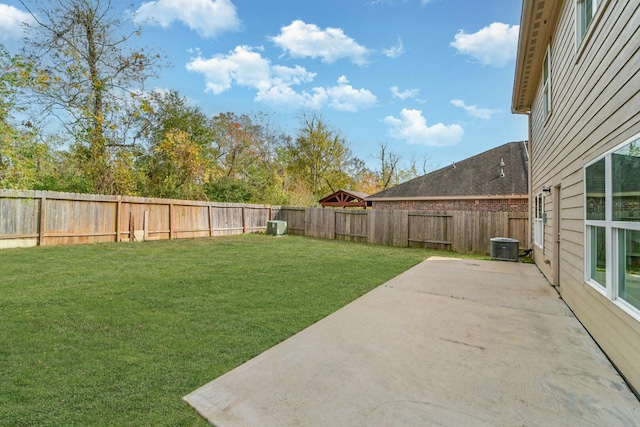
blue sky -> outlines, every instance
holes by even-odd
[[[354,154],[374,168],[380,143],[387,143],[388,149],[400,155],[406,168],[413,158],[421,168],[425,158],[430,169],[444,166],[505,143],[528,138],[526,117],[511,114],[510,109],[521,2],[513,0],[336,0],[311,1],[291,0],[157,0],[133,2],[133,7],[117,13],[133,13],[144,29],[141,42],[167,56],[172,67],[160,70],[160,77],[148,82],[147,89],[176,89],[211,115],[223,112],[246,113],[267,112],[291,135],[296,135],[301,114],[314,109],[346,139]],[[0,0],[0,41],[12,50],[22,35],[19,22],[27,18],[19,1]]]

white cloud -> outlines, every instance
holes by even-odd
[[[383,119],[383,122],[389,125],[389,134],[394,138],[406,141],[411,144],[417,144],[429,146],[451,146],[459,143],[464,133],[463,127],[455,124],[449,126],[439,123],[432,126],[428,126],[425,118],[420,110],[403,109],[400,114],[400,119],[393,116],[388,116]]]
[[[403,91],[399,90],[398,86],[392,86],[390,89],[391,93],[393,97],[402,100],[404,100],[412,98],[415,99],[419,92],[419,89],[411,89]]]
[[[474,58],[483,65],[491,65],[495,67],[502,67],[515,58],[517,51],[517,44],[519,33],[519,25],[511,26],[507,24],[495,22],[473,34],[468,34],[461,30],[455,35],[455,39],[450,45],[456,49],[458,53],[468,55]]]
[[[485,119],[489,119],[499,111],[497,110],[483,108],[479,108],[475,105],[467,106],[463,100],[455,99],[450,102],[455,106],[464,109],[469,115],[476,118]]]
[[[360,45],[353,39],[345,35],[342,29],[329,27],[323,30],[313,24],[307,24],[300,20],[295,20],[288,26],[282,28],[280,34],[271,39],[278,46],[293,57],[300,57],[321,58],[323,62],[331,63],[343,58],[348,58],[354,63],[358,65],[365,65],[367,62],[367,56],[369,52],[365,47]]]
[[[388,49],[383,49],[383,52],[388,58],[395,59],[402,55],[405,51],[402,40],[403,39],[399,38],[397,44]]]
[[[367,89],[355,89],[344,75],[339,78],[336,85],[328,87],[315,87],[307,91],[296,91],[294,87],[313,82],[316,74],[299,66],[291,67],[272,65],[269,59],[265,58],[258,52],[247,46],[239,46],[225,55],[217,55],[207,59],[197,56],[186,65],[187,70],[203,74],[205,78],[206,90],[218,95],[230,89],[235,85],[256,89],[256,101],[280,105],[317,109],[327,106],[340,111],[354,112],[376,106],[377,97]]]
[[[260,53],[254,52],[250,47],[244,46],[238,46],[227,55],[217,55],[209,59],[204,59],[200,56],[192,59],[186,66],[187,70],[202,73],[205,77],[207,89],[215,94],[219,94],[231,88],[234,83],[238,85],[258,88],[271,85],[271,73],[269,60],[262,57]]]
[[[23,35],[23,23],[30,23],[33,19],[31,15],[12,6],[4,4],[0,4],[0,40],[7,41],[20,39]]]
[[[135,22],[150,21],[159,25],[164,28],[168,28],[176,21],[182,22],[201,36],[207,38],[213,38],[222,33],[239,29],[241,23],[236,13],[236,8],[230,0],[158,0],[143,3],[135,14]]]
[[[377,97],[367,89],[356,89],[352,86],[347,83],[349,83],[345,76],[341,76],[338,80],[338,85],[333,87],[327,88],[327,94],[330,100],[330,105],[335,109],[339,111],[354,112],[364,109],[370,108],[376,105],[377,101]]]

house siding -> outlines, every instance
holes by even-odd
[[[554,228],[557,207],[553,196],[545,196],[545,210],[547,214],[543,248],[535,247],[534,258],[541,271],[550,281],[554,281],[554,263],[559,262],[559,276],[561,295],[617,367],[635,389],[640,391],[640,322],[584,282],[584,165],[640,132],[640,5],[637,0],[603,1],[581,47],[576,47],[575,20],[576,0],[564,0],[558,22],[550,42],[552,70],[552,112],[545,118],[541,83],[531,107],[531,193],[535,195],[544,188],[561,186],[561,204],[560,254],[554,254],[557,232]]]

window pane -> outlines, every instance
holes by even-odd
[[[602,286],[606,288],[606,237],[605,228],[601,227],[589,227],[591,241],[590,256],[590,263],[591,269],[590,274],[590,278]]]
[[[584,35],[593,15],[593,6],[591,0],[583,0],[580,5],[581,5],[581,35]]]
[[[543,247],[543,241],[544,225],[541,219],[535,219],[534,224],[535,224],[534,231],[534,242],[537,246],[542,247]]]
[[[605,220],[605,160],[604,158],[586,168],[586,199],[587,220]]]
[[[620,276],[618,293],[619,297],[640,310],[640,231],[630,230],[619,230],[620,254]]]
[[[595,0],[578,0],[578,10],[577,14],[578,24],[578,41],[581,41],[591,21],[598,6],[598,2]]]
[[[612,154],[612,180],[613,202],[613,221],[631,221],[636,222],[640,221],[640,142],[634,141]]]

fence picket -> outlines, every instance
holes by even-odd
[[[418,246],[462,252],[489,253],[491,237],[511,237],[519,240],[521,249],[528,248],[529,223],[527,215],[520,212],[484,212],[454,211],[437,214],[402,210],[363,210],[286,207],[146,198],[122,196],[106,196],[36,191],[0,190],[0,248],[25,246],[73,244],[133,240],[133,231],[144,231],[144,238],[151,240],[190,238],[260,232],[266,231],[268,220],[275,219],[287,221],[287,232],[321,238],[346,240],[396,246]]]

